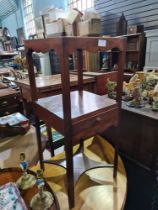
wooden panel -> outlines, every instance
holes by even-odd
[[[157,143],[158,139],[158,135],[157,124],[158,114],[152,111],[143,111],[140,109],[129,108],[123,102],[123,108],[121,114],[121,119],[117,130],[115,127],[109,129],[109,130],[104,133],[104,137],[108,138],[113,144],[117,138],[119,146],[121,152],[122,152],[132,159],[140,164],[141,164],[150,169],[153,169],[156,159],[158,152]]]
[[[82,140],[80,139],[85,139],[95,135],[97,132],[97,134],[101,134],[104,131],[110,127],[111,127],[111,124],[116,125],[117,125],[119,116],[118,115],[118,109],[117,107],[107,111],[104,115],[104,112],[103,112],[96,116],[92,116],[92,117],[84,121],[80,121],[74,125],[73,129],[73,133],[76,135],[73,135],[73,144],[79,143]]]
[[[158,28],[158,15],[157,17],[158,9],[158,1],[156,0],[119,0],[115,1],[109,0],[96,0],[95,3],[95,8],[100,15],[101,15],[102,21],[102,30],[103,34],[107,34],[116,35],[116,24],[118,21],[122,13],[123,12],[127,20],[129,25],[143,24],[145,28],[145,30]]]

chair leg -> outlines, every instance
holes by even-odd
[[[113,177],[115,180],[117,178],[118,164],[118,146],[115,145],[115,149],[114,158],[114,164]]]
[[[42,145],[41,136],[40,125],[39,120],[37,116],[35,116],[35,122],[36,132],[37,138],[38,150],[40,165],[41,169],[45,170],[44,169],[43,154]]]
[[[50,147],[51,152],[51,156],[54,156],[54,142],[53,141],[51,128],[46,125],[47,130],[47,134]]]
[[[67,172],[67,185],[68,197],[69,205],[69,209],[72,209],[73,208],[75,204],[74,187],[74,181],[73,164],[73,154],[72,139],[70,135],[68,136],[70,137],[65,136],[65,152],[66,156]]]

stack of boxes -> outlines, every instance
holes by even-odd
[[[101,20],[99,15],[95,12],[85,12],[85,13],[82,17],[80,22],[78,24],[78,35],[81,36],[99,36],[101,32]]]
[[[101,32],[101,21],[100,17],[97,13],[93,12],[85,12],[83,16],[82,17],[80,22],[78,22],[78,35],[81,36],[99,36]],[[85,67],[86,71],[93,72],[98,71],[100,68],[99,61],[100,55],[97,53],[93,53],[85,51],[84,55],[85,59],[83,60],[85,60],[84,65],[85,63],[84,69]]]
[[[65,11],[61,9],[54,8],[49,10],[48,10],[39,17],[36,18],[38,26],[36,24],[37,34],[39,33],[37,32],[42,32],[44,31],[45,35],[45,37],[57,36],[61,35],[72,36],[99,36],[101,31],[101,22],[100,18],[98,14],[94,12],[85,12],[85,14],[76,9],[74,9],[70,10],[67,14]],[[40,18],[42,19],[43,23],[43,31],[41,29],[41,25],[39,30],[39,22]]]
[[[101,31],[101,21],[100,17],[97,13],[93,12],[85,12],[84,14],[78,10],[77,9],[73,9],[71,10],[67,13],[61,9],[53,8],[44,12],[46,13],[42,15],[44,33],[44,37],[49,38],[49,37],[62,36],[99,36]],[[87,71],[98,71],[99,67],[99,55],[94,53],[84,52],[84,69]],[[74,65],[75,68],[75,55],[73,55]],[[38,38],[42,37],[39,37],[39,33]]]

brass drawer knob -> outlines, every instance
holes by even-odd
[[[9,112],[5,112],[4,115],[5,117],[5,115],[9,115],[11,113]]]
[[[1,102],[2,107],[3,106],[6,106],[8,103],[8,101],[5,101]]]
[[[100,122],[101,120],[100,116],[99,118],[98,116],[96,119],[97,122]]]

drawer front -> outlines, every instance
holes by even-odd
[[[87,138],[92,136],[96,134],[100,134],[101,133],[111,126],[114,125],[116,125],[118,121],[118,108],[114,108],[105,113],[101,113],[98,115],[97,116],[93,116],[89,119],[83,121],[83,122],[81,121],[73,125],[73,136],[75,140],[75,143],[77,143],[76,141],[80,140],[82,137]]]
[[[5,107],[3,108],[10,106],[15,105],[19,103],[18,98],[18,96],[15,96],[11,97],[0,99],[0,108],[2,108]]]
[[[17,105],[8,107],[0,108],[0,116],[5,116],[19,111],[19,106],[15,106]]]

